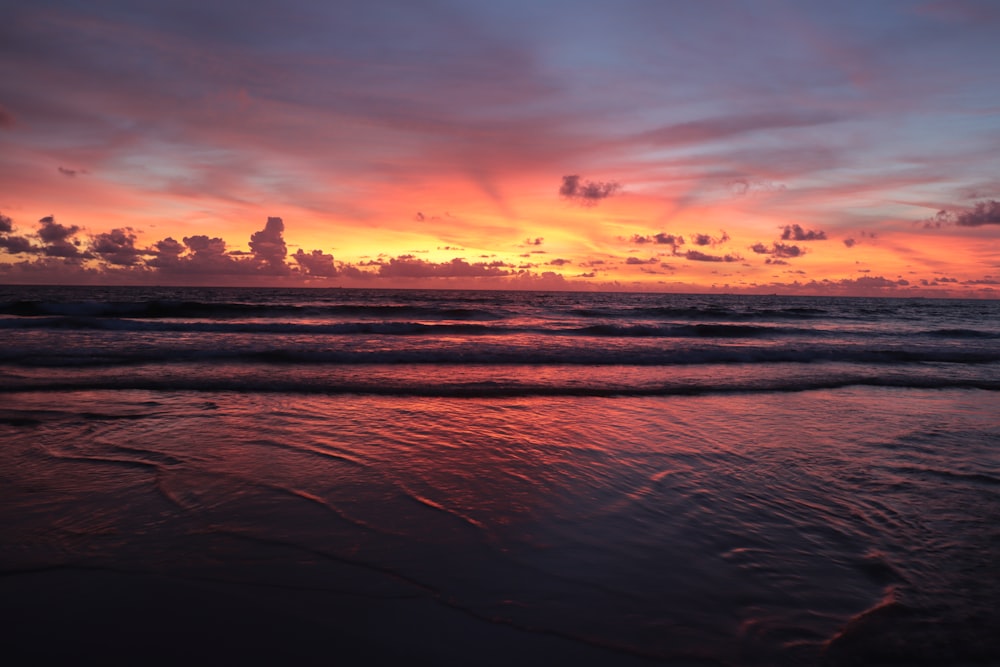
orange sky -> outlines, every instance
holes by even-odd
[[[0,282],[61,282],[722,291],[996,297],[1000,281],[1000,95],[996,86],[1000,11],[992,2],[791,3],[725,4],[726,10],[651,2],[514,3],[436,2],[419,9],[390,3],[323,3],[300,0],[277,10],[248,10],[241,4],[180,2],[142,12],[126,1],[85,8],[66,2],[16,2],[0,33],[0,214]]]

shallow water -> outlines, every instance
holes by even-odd
[[[884,651],[913,663],[940,664],[951,659],[997,659],[996,564],[1000,555],[1000,421],[992,392],[851,388],[827,391],[741,396],[470,399],[130,391],[17,394],[8,398],[3,429],[4,544],[0,559],[6,572],[66,567],[144,573],[263,586],[299,586],[339,595],[423,597],[479,619],[665,661],[697,660],[710,664],[861,664]],[[323,573],[326,561],[349,565],[361,574]]]

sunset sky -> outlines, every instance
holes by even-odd
[[[16,0],[4,3],[0,47],[0,283],[223,284],[584,289],[1000,297],[1000,4],[994,0],[841,2],[787,0],[727,1],[458,0],[237,2]]]

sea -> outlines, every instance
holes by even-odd
[[[413,290],[0,286],[0,607],[7,664],[113,664],[694,665],[698,666],[1000,665],[1000,301],[780,296]]]

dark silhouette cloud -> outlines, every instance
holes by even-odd
[[[654,264],[658,261],[654,258],[642,259],[634,256],[626,258],[626,265],[643,265]]]
[[[782,240],[809,241],[826,240],[827,238],[825,231],[811,230],[805,230],[798,224],[784,225],[781,237]]]
[[[186,256],[178,257],[179,261],[175,264],[161,267],[179,269],[189,273],[207,274],[218,274],[223,275],[238,272],[239,267],[236,261],[226,251],[226,243],[222,238],[203,235],[194,235],[190,237],[184,237],[183,242],[189,252]]]
[[[967,227],[978,227],[986,225],[1000,225],[1000,202],[993,200],[977,202],[971,209],[955,210],[940,210],[935,217],[925,222],[925,227],[934,225],[938,227],[949,224]]]
[[[0,248],[5,249],[9,254],[30,253],[37,253],[40,249],[32,245],[29,239],[23,236],[9,235],[0,236]]]
[[[285,259],[287,255],[287,247],[283,237],[284,226],[283,221],[280,217],[268,217],[264,229],[252,234],[249,244],[253,257],[262,264],[262,268],[268,272],[278,274],[287,273],[288,268]]]
[[[709,234],[705,234],[699,233],[689,237],[694,244],[700,246],[713,246],[729,241],[730,238],[727,232],[722,231],[720,237],[713,237]]]
[[[44,244],[40,251],[45,255],[50,257],[73,258],[83,258],[87,256],[79,250],[80,241],[72,238],[82,229],[77,225],[66,226],[56,222],[53,215],[43,217],[39,221],[40,226],[37,234]]]
[[[309,254],[300,249],[291,256],[297,263],[308,275],[326,277],[332,277],[337,275],[337,270],[334,263],[334,259],[333,255],[324,253],[320,250],[313,250]]]
[[[539,237],[533,238],[528,238],[524,240],[523,245],[528,246],[539,246],[543,244],[545,238]]]
[[[854,247],[857,243],[857,241],[853,238],[848,238],[843,240],[843,242],[846,247],[850,248]]]
[[[685,238],[679,235],[669,234],[664,232],[660,232],[655,234],[645,236],[636,234],[632,237],[631,242],[637,244],[643,244],[652,243],[662,245],[667,245],[671,247],[672,251],[676,255],[677,247],[685,243]]]
[[[546,263],[550,265],[561,266],[572,263],[571,260],[566,259],[562,258],[557,258]]]
[[[148,252],[153,257],[146,262],[151,267],[169,270],[180,265],[180,256],[185,250],[185,245],[169,237],[155,243],[153,248]]]
[[[11,218],[6,215],[0,214],[0,233],[8,233],[13,231],[13,223]]]
[[[120,266],[133,266],[138,262],[142,254],[135,246],[136,236],[132,228],[119,228],[107,233],[99,234],[92,239],[90,249],[92,253],[109,264]]]
[[[594,206],[602,200],[617,194],[622,186],[616,182],[605,182],[589,181],[583,182],[579,175],[568,175],[563,177],[562,184],[559,189],[560,196],[577,202],[585,206]]]
[[[714,262],[733,262],[742,261],[742,257],[732,254],[728,254],[721,256],[712,255],[695,250],[689,250],[682,256],[686,259],[691,261]]]
[[[54,216],[50,215],[44,217],[39,220],[41,226],[38,232],[38,236],[43,242],[51,244],[66,241],[71,237],[80,231],[80,227],[73,225],[68,227],[56,222]]]
[[[761,254],[770,255],[775,258],[793,258],[801,256],[805,253],[805,249],[795,245],[784,244],[779,242],[775,242],[770,247],[762,243],[757,243],[750,247],[755,254]]]
[[[226,249],[225,241],[219,237],[213,237],[211,238],[206,235],[196,235],[189,237],[183,237],[183,244],[196,256],[200,255],[206,257],[221,255],[225,255]]]
[[[392,258],[386,263],[380,265],[378,275],[382,277],[413,278],[441,277],[445,278],[490,277],[511,275],[504,263],[499,261],[470,263],[463,259],[457,257],[449,262],[436,263],[416,258],[411,255],[406,255]]]

